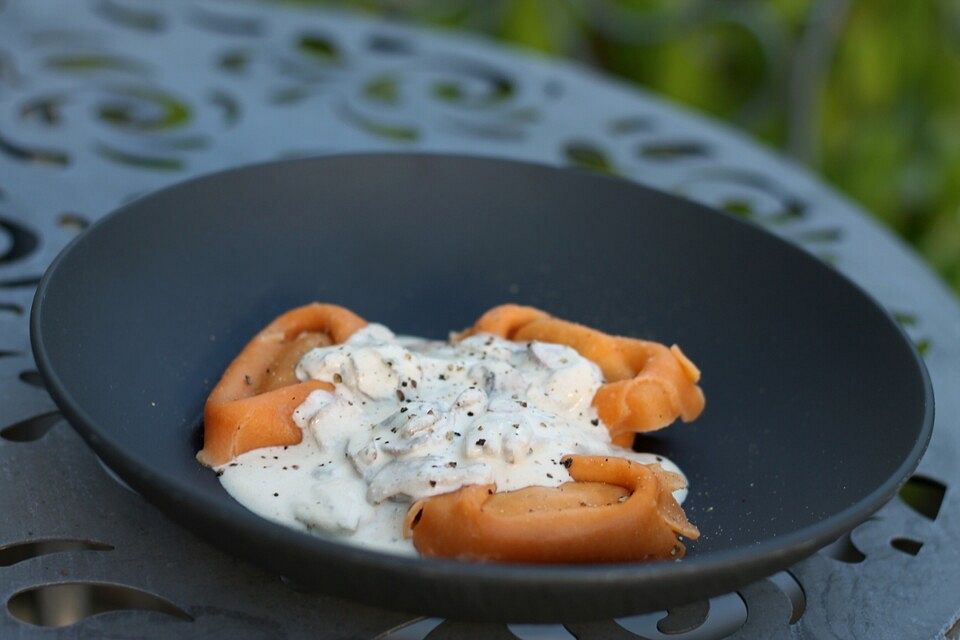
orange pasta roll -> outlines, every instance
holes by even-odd
[[[333,390],[332,385],[318,381],[298,382],[293,371],[301,357],[312,348],[342,342],[368,323],[351,311],[336,305],[313,303],[283,313],[252,338],[228,367],[208,397],[204,409],[204,446],[196,458],[208,467],[224,464],[238,455],[256,448],[299,444],[302,438],[301,429],[293,422],[293,412],[312,391],[319,389]]]
[[[454,492],[420,500],[411,507],[405,519],[405,534],[412,537],[416,549],[423,555],[472,560],[538,563],[591,563],[674,559],[684,556],[685,548],[677,534],[696,540],[700,532],[686,518],[671,492],[684,486],[682,478],[655,465],[647,465],[620,458],[588,456],[567,456],[562,461],[575,481],[556,487],[531,487],[497,494],[495,485],[467,486]]]
[[[573,322],[557,319],[535,308],[509,304],[495,307],[481,316],[473,326],[460,334],[460,338],[479,333],[491,333],[514,341],[540,341],[567,345],[598,365],[607,381],[596,392],[593,402],[599,416],[609,430],[614,443],[630,447],[634,433],[660,429],[674,422],[678,417],[687,423],[699,416],[705,405],[705,397],[699,386],[700,371],[683,353],[676,344],[669,348],[659,343],[632,338],[610,335]]]

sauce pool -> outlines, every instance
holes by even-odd
[[[294,421],[305,431],[300,445],[264,448],[246,452],[217,470],[222,485],[238,502],[264,518],[360,546],[412,556],[416,553],[411,541],[403,537],[402,520],[411,503],[419,499],[453,491],[467,485],[495,483],[499,492],[531,486],[557,486],[572,479],[560,459],[569,454],[618,456],[682,473],[669,459],[614,446],[590,402],[603,380],[599,367],[567,346],[538,342],[518,343],[482,333],[455,343],[396,336],[384,326],[371,323],[342,344],[314,349],[303,356],[295,371],[300,380],[314,379],[334,383],[335,392],[315,391],[294,411]],[[687,492],[683,489],[673,494],[681,504]]]

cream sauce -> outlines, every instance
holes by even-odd
[[[402,520],[412,501],[457,490],[466,485],[495,483],[500,492],[531,486],[557,486],[572,479],[560,460],[566,454],[611,455],[648,463],[659,462],[665,469],[681,473],[674,463],[662,457],[627,450],[614,445],[590,402],[603,379],[598,367],[569,347],[539,342],[517,343],[489,335],[477,335],[455,343],[396,336],[382,325],[370,324],[341,345],[313,349],[297,364],[296,377],[334,383],[335,392],[315,391],[294,411],[294,420],[304,431],[303,441],[296,446],[264,448],[248,452],[216,470],[226,491],[251,511],[272,520],[362,546],[404,554],[416,553],[411,542],[402,535]],[[674,493],[682,503],[686,489]]]

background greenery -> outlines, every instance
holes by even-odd
[[[960,291],[960,1],[949,0],[299,0],[349,8],[428,25],[472,30],[553,55],[575,58],[728,121],[813,168],[917,247],[956,289]]]

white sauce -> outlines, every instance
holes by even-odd
[[[560,460],[566,454],[613,455],[647,463],[659,462],[666,470],[681,472],[670,460],[649,454],[637,453],[612,445],[607,429],[599,420],[590,402],[603,380],[599,367],[566,346],[544,343],[517,343],[484,334],[453,343],[394,336],[385,326],[372,324],[354,334],[345,344],[314,349],[304,356],[296,368],[297,378],[334,382],[336,392],[314,391],[294,412],[294,421],[305,431],[301,445],[253,450],[218,468],[224,489],[251,511],[288,526],[308,530],[362,546],[404,554],[415,554],[413,544],[402,536],[402,519],[413,500],[453,491],[465,485],[495,483],[500,492],[531,486],[557,486],[572,479]],[[686,497],[686,489],[674,493],[680,502]]]

